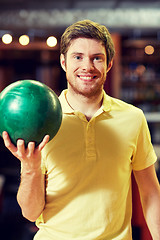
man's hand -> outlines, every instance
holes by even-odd
[[[46,135],[41,143],[35,148],[35,143],[33,142],[29,142],[27,148],[25,148],[24,140],[23,139],[19,139],[17,142],[17,147],[12,143],[8,134],[5,130],[3,133],[3,138],[5,146],[6,146],[13,155],[21,161],[26,170],[32,170],[37,169],[40,167],[41,163],[41,152],[45,145],[48,143],[49,139],[49,135]]]

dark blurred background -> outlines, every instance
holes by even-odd
[[[19,0],[0,0],[0,91],[13,82],[24,79],[33,79],[45,83],[50,87],[59,95],[62,90],[66,87],[65,73],[61,69],[59,61],[59,43],[61,35],[66,27],[78,20],[89,19],[98,22],[107,26],[112,35],[116,50],[113,69],[109,72],[105,88],[106,92],[112,96],[126,101],[142,109],[146,116],[150,130],[153,144],[158,157],[158,161],[156,167],[157,174],[160,179],[160,110],[160,19],[160,1],[138,0],[57,0],[39,0],[29,1]],[[31,240],[37,230],[35,224],[30,222],[23,218],[19,207],[16,200],[16,195],[20,181],[20,164],[18,160],[14,158],[4,146],[2,139],[0,137],[0,227],[1,239],[6,240]],[[133,240],[151,240],[151,237],[145,224],[136,185],[133,178],[133,188],[135,193],[133,199],[133,217],[132,221],[133,231]],[[56,46],[48,46],[46,42],[49,36],[54,36],[57,40]],[[27,38],[27,42],[20,40],[20,36]]]

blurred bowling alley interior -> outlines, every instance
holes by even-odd
[[[121,99],[138,107],[144,111],[149,127],[153,144],[158,158],[156,165],[156,172],[160,181],[160,69],[159,65],[160,61],[160,30],[159,26],[160,6],[160,2],[156,0],[102,0],[98,1],[94,0],[64,0],[60,1],[46,0],[47,1],[40,0],[29,1],[19,0],[0,0],[0,92],[8,85],[18,80],[27,79],[34,79],[46,84],[54,90],[58,96],[61,91],[67,87],[64,71],[61,68],[59,58],[60,51],[59,49],[60,37],[66,27],[78,20],[89,19],[104,25],[108,28],[111,34],[115,45],[116,51],[113,67],[109,73],[105,85],[105,89],[108,94],[114,97]],[[0,231],[3,240],[31,240],[37,230],[36,226],[22,217],[21,211],[17,203],[16,195],[20,180],[20,164],[18,160],[14,158],[4,146],[2,138],[0,138]],[[136,193],[133,197],[133,217],[132,221],[133,233],[133,240],[152,240],[144,220],[136,184],[133,177],[133,188]]]

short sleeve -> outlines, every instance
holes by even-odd
[[[157,158],[153,146],[151,142],[151,138],[150,133],[146,119],[142,111],[140,111],[141,124],[138,133],[136,141],[136,145],[132,160],[132,166],[133,170],[141,170],[146,168],[152,165],[156,162]]]

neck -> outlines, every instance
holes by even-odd
[[[90,97],[85,96],[80,94],[75,93],[68,89],[68,91],[66,97],[67,100],[69,105],[71,106],[71,108],[82,113],[86,116],[87,120],[90,120],[97,111],[101,106],[102,105],[103,91],[102,91],[98,94],[94,96]]]

